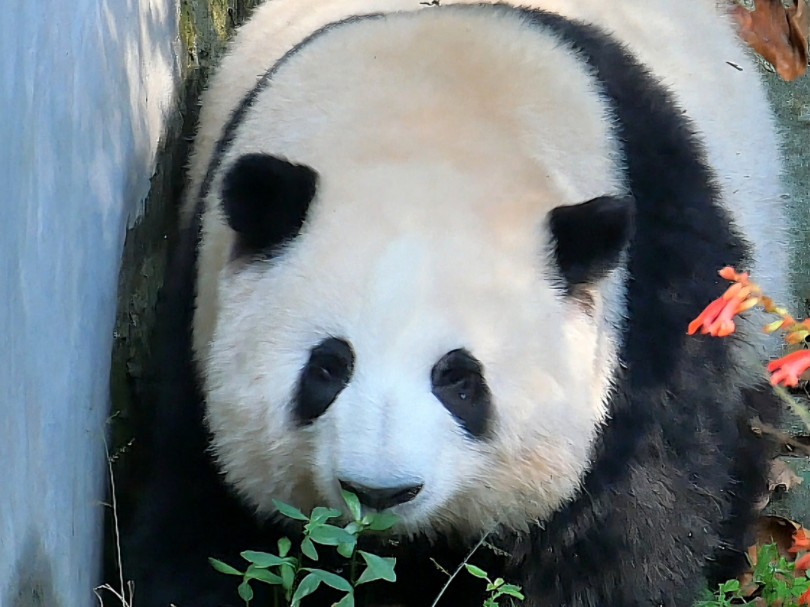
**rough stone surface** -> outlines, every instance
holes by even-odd
[[[794,485],[791,489],[777,498],[773,498],[766,509],[767,513],[784,517],[799,522],[804,526],[810,528],[810,457],[783,457],[784,460],[797,476],[802,479],[801,484]]]
[[[767,79],[770,96],[779,121],[782,132],[786,169],[785,173],[790,231],[791,266],[790,273],[793,283],[798,313],[803,316],[810,316],[810,75],[806,75],[799,80],[790,83],[782,81],[774,73],[769,73]]]

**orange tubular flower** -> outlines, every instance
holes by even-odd
[[[772,375],[770,381],[771,385],[782,385],[786,387],[794,387],[798,385],[799,377],[810,368],[810,350],[799,350],[771,362],[767,368]]]
[[[799,598],[798,600],[798,604],[799,606],[806,605],[810,606],[810,590],[808,590],[802,594]]]
[[[721,277],[725,279],[730,281],[739,283],[747,286],[749,283],[749,277],[748,273],[737,273],[735,269],[731,266],[727,266],[718,272]]]
[[[745,279],[745,283],[741,280],[730,286],[722,296],[710,303],[696,319],[689,324],[687,334],[692,335],[700,329],[702,334],[707,334],[717,337],[724,337],[735,332],[736,328],[734,323],[733,317],[751,308],[759,302],[759,297],[752,296],[759,291],[748,282],[746,274],[740,275],[734,274]],[[724,272],[731,268],[725,268],[721,272],[722,277]]]
[[[810,551],[799,558],[795,562],[795,570],[798,572],[803,573],[810,569]]]
[[[793,545],[788,550],[789,553],[797,553],[801,551],[805,551],[810,550],[810,536],[807,529],[801,527],[796,530],[793,536]]]

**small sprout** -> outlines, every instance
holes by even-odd
[[[356,583],[357,585],[378,580],[382,580],[392,582],[396,582],[396,575],[394,569],[396,561],[394,558],[388,558],[382,557],[363,551],[357,551],[366,563],[367,567],[360,576]]]
[[[326,524],[318,525],[310,523],[307,530],[308,536],[315,543],[327,546],[338,546],[342,544],[349,544],[356,541],[355,537],[342,528]]]
[[[359,498],[355,494],[345,490],[341,490],[342,497],[347,506],[354,521],[359,521],[362,516],[362,510]]]
[[[465,567],[468,572],[475,577],[483,579],[488,579],[487,573],[481,569],[473,565],[469,564],[465,564]]]
[[[289,504],[274,500],[274,504],[281,515],[303,523],[303,537],[299,549],[299,558],[289,555],[293,544],[287,537],[277,540],[278,555],[254,551],[245,551],[240,554],[249,564],[247,570],[243,572],[217,559],[208,559],[217,571],[229,575],[241,576],[242,580],[237,589],[240,597],[248,606],[255,596],[249,582],[255,581],[276,587],[276,602],[283,593],[284,604],[293,607],[299,607],[304,598],[314,593],[322,584],[345,594],[334,607],[355,607],[354,591],[357,585],[377,581],[395,581],[395,559],[382,557],[366,552],[356,550],[358,537],[367,530],[381,531],[391,527],[397,522],[397,517],[388,513],[370,513],[364,516],[358,498],[353,494],[344,491],[343,495],[353,519],[343,528],[326,522],[341,516],[341,511],[323,507],[315,507],[309,516]],[[302,566],[302,559],[317,563],[320,557],[315,544],[335,548],[340,555],[351,561],[351,579],[347,579],[335,573],[318,568]],[[359,553],[367,566],[358,579],[354,576],[356,557]]]
[[[256,566],[262,568],[267,568],[280,565],[286,560],[282,557],[267,553],[252,551],[245,551],[240,554],[242,558]]]
[[[224,574],[241,576],[243,573],[221,561],[213,558],[209,558],[209,561],[213,568],[219,572]]]
[[[315,547],[313,541],[310,537],[305,537],[302,541],[301,546],[301,550],[304,555],[305,556],[313,561],[318,561],[319,556]]]
[[[255,580],[263,582],[270,585],[281,585],[281,577],[263,568],[260,568],[254,565],[250,565],[244,574],[245,581],[250,580]]]
[[[252,589],[249,584],[246,578],[238,587],[238,593],[240,597],[248,605],[253,598],[254,594]]]
[[[395,514],[388,512],[381,512],[373,515],[369,524],[369,529],[373,531],[385,531],[390,529],[398,522],[398,518]]]
[[[290,505],[274,499],[272,500],[274,505],[281,514],[292,519],[304,522],[308,522],[309,518],[296,508]]]
[[[502,597],[507,596],[522,601],[525,599],[520,586],[506,583],[504,579],[499,577],[494,580],[490,579],[488,573],[476,566],[465,562],[463,567],[474,577],[487,581],[486,591],[489,595],[485,600],[484,607],[500,607],[499,601]]]

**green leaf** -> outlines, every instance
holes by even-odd
[[[208,558],[209,562],[215,570],[219,572],[224,574],[231,575],[242,576],[244,573],[227,564],[217,559],[213,558]]]
[[[238,587],[238,593],[240,597],[247,603],[248,603],[252,600],[254,595],[252,589],[246,579]]]
[[[345,490],[341,490],[342,497],[347,506],[354,521],[360,521],[362,516],[362,508],[358,497],[353,493]]]
[[[342,514],[339,510],[322,507],[315,507],[312,512],[309,520],[316,522],[324,522],[329,519],[338,517]]]
[[[319,556],[315,547],[312,541],[309,537],[305,537],[302,541],[301,546],[301,551],[305,556],[313,561],[318,561]]]
[[[332,525],[325,524],[311,527],[309,531],[309,537],[315,542],[322,545],[331,546],[337,546],[343,543],[347,543],[355,541],[354,537],[343,529]]]
[[[521,591],[521,587],[511,584],[504,584],[499,590],[500,593],[516,598],[522,601],[526,598]]]
[[[382,557],[360,550],[359,553],[367,564],[367,568],[363,572],[358,579],[355,585],[358,585],[378,580],[382,580],[392,582],[396,582],[396,575],[394,570],[396,558]]]
[[[300,603],[301,599],[315,592],[322,581],[315,575],[311,573],[302,579],[294,593],[292,598],[291,605],[293,607],[297,607]]]
[[[268,553],[252,551],[245,551],[240,554],[243,558],[257,567],[262,568],[266,568],[279,565],[284,561],[281,557]]]
[[[246,580],[253,579],[272,585],[281,585],[282,581],[280,576],[271,572],[264,568],[260,568],[254,565],[250,565],[244,575]]]
[[[291,591],[293,586],[295,575],[295,568],[289,564],[285,564],[281,566],[280,571],[282,582],[282,587],[287,591]]]
[[[362,530],[362,524],[356,521],[352,521],[347,524],[344,528],[345,531],[350,534],[355,536],[359,534]]]
[[[310,572],[310,574],[316,576],[323,583],[337,590],[347,592],[352,592],[352,587],[349,581],[338,575],[330,572],[319,569],[306,568],[303,570]]]
[[[354,552],[356,545],[356,539],[355,541],[338,544],[336,549],[339,555],[347,559],[351,558]]]
[[[339,602],[334,604],[333,607],[354,607],[355,603],[353,593],[347,593]]]
[[[720,593],[726,593],[737,592],[740,588],[740,584],[739,580],[735,579],[734,580],[730,580],[720,585]]]
[[[374,531],[384,531],[391,528],[399,521],[399,517],[395,514],[388,512],[382,512],[380,513],[376,513],[370,517],[369,528]]]
[[[488,580],[488,576],[487,573],[478,567],[467,563],[465,563],[465,567],[468,572],[475,577],[482,579]]]
[[[283,537],[278,540],[278,544],[279,554],[282,557],[286,557],[289,553],[292,543],[290,539],[286,537]]]
[[[292,519],[306,522],[310,519],[296,508],[288,504],[274,499],[272,502],[280,513],[285,516]]]

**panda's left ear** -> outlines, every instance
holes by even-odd
[[[632,236],[634,226],[635,204],[632,196],[604,196],[579,204],[557,207],[549,213],[549,227],[553,237],[554,253],[559,270],[566,282],[569,292],[578,286],[590,284],[601,278],[617,266],[621,254]]]
[[[256,253],[262,252],[295,237],[301,229],[316,191],[317,173],[308,166],[296,164],[268,154],[254,153],[240,156],[227,171],[224,177],[221,192],[223,208],[230,227],[239,234],[239,247],[243,252]]]

